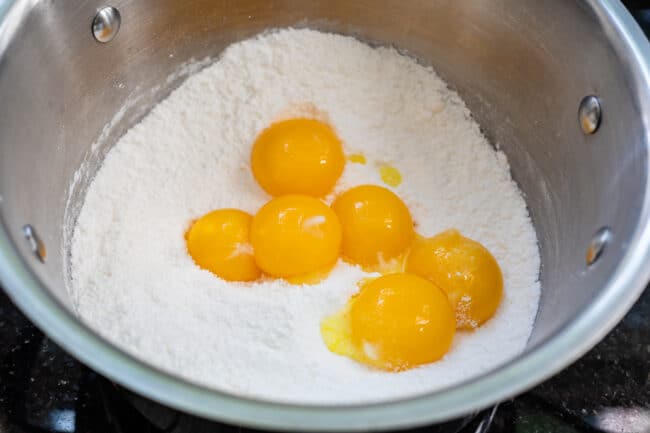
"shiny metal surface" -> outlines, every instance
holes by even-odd
[[[611,230],[607,227],[603,227],[596,232],[593,237],[587,249],[586,256],[586,263],[589,265],[593,265],[601,256],[604,252],[607,245],[611,240],[612,236]]]
[[[44,263],[47,255],[45,246],[36,232],[36,230],[29,224],[23,225],[23,233],[28,244],[30,249],[40,262]]]
[[[600,125],[602,114],[602,110],[600,102],[597,97],[593,95],[590,95],[583,98],[580,104],[578,115],[581,128],[585,134],[591,134],[595,133]]]
[[[137,392],[165,404],[209,418],[268,428],[306,430],[353,430],[410,426],[442,421],[491,405],[543,380],[577,358],[606,334],[633,303],[650,277],[650,212],[648,174],[648,145],[650,141],[650,45],[622,5],[615,0],[493,0],[489,2],[445,0],[380,1],[256,0],[114,0],[123,18],[120,33],[110,44],[98,44],[88,29],[102,3],[95,0],[0,0],[0,245],[0,280],[16,304],[52,338],[91,367]],[[489,139],[507,154],[514,178],[524,192],[538,235],[542,260],[543,298],[526,354],[481,377],[439,392],[383,404],[340,407],[293,406],[246,399],[197,386],[157,370],[108,344],[76,319],[65,288],[68,235],[89,180],[114,142],[191,71],[186,64],[208,57],[214,59],[230,43],[273,28],[288,26],[310,27],[352,35],[372,43],[392,44],[432,66],[462,95]],[[607,111],[596,134],[584,134],[576,122],[576,104],[586,95],[598,95]],[[595,267],[585,264],[585,250],[597,228],[608,226],[615,234]],[[41,263],[24,240],[22,226],[26,221],[33,225],[48,248],[48,259]],[[74,177],[82,164],[88,170]]]
[[[107,6],[100,9],[95,16],[92,23],[92,30],[94,38],[99,42],[104,43],[110,42],[115,37],[119,31],[121,23],[121,15],[117,9],[111,6]]]

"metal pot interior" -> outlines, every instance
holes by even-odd
[[[122,25],[116,39],[103,45],[94,40],[90,24],[101,3],[97,1],[27,1],[5,2],[5,19],[0,28],[0,216],[7,234],[27,267],[65,308],[71,308],[65,288],[66,242],[89,180],[109,148],[158,101],[180,83],[189,71],[186,65],[207,58],[215,59],[226,45],[269,29],[290,26],[315,28],[355,36],[370,43],[394,45],[436,69],[465,100],[490,140],[507,154],[514,179],[524,193],[537,232],[542,260],[541,277],[543,294],[528,352],[547,344],[591,306],[595,299],[606,295],[627,303],[640,289],[634,286],[615,294],[609,283],[630,249],[637,248],[647,189],[647,113],[644,100],[648,84],[640,81],[637,62],[604,6],[593,2],[495,0],[490,2],[426,1],[307,1],[117,0],[112,4],[121,11]],[[598,95],[603,107],[602,123],[595,134],[584,134],[578,121],[578,106],[585,95]],[[593,236],[602,226],[611,228],[612,238],[596,264],[588,267],[585,256]],[[32,224],[48,252],[44,264],[37,259],[24,238],[23,225]],[[593,323],[593,335],[602,336],[613,323]],[[75,173],[83,163],[89,175],[75,179]],[[557,358],[566,364],[570,357],[558,352]]]

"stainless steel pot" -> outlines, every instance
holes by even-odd
[[[529,388],[567,365],[600,340],[634,302],[649,278],[650,251],[648,156],[650,125],[650,45],[619,1],[513,0],[471,1],[443,0],[382,1],[218,0],[113,0],[121,15],[121,30],[111,42],[101,44],[92,37],[91,24],[102,3],[96,0],[0,0],[0,276],[4,287],[16,304],[53,339],[94,369],[137,392],[168,405],[209,418],[271,428],[347,430],[409,426],[446,420],[487,406]],[[353,35],[370,42],[395,45],[431,65],[463,96],[490,139],[508,154],[514,178],[525,193],[541,246],[543,294],[534,332],[524,354],[484,376],[435,393],[382,404],[336,407],[294,406],[240,398],[193,385],[138,361],[106,342],[74,318],[65,288],[66,236],[88,179],[79,179],[69,191],[75,171],[83,163],[93,171],[116,139],[183,78],[183,63],[217,54],[227,45],[272,27],[305,26]],[[582,131],[578,108],[586,95],[595,95],[582,112]]]

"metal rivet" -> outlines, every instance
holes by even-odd
[[[592,134],[596,132],[601,123],[602,111],[599,99],[596,96],[590,95],[583,98],[580,104],[579,111],[579,121],[582,131],[586,134]]]
[[[47,255],[45,247],[43,243],[37,234],[35,229],[29,224],[23,226],[22,230],[31,250],[38,259],[43,263],[44,263]]]
[[[107,6],[100,9],[95,16],[93,20],[92,27],[93,36],[98,42],[105,43],[110,42],[117,34],[120,28],[121,20],[121,15],[117,9],[111,6]]]
[[[587,249],[586,256],[586,263],[590,265],[594,264],[601,256],[605,249],[607,244],[611,241],[612,235],[611,230],[607,227],[603,227],[596,232],[593,237]]]

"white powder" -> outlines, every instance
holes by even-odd
[[[436,390],[481,374],[523,351],[533,325],[539,297],[539,259],[536,236],[521,195],[511,179],[506,157],[489,146],[461,99],[433,71],[388,48],[373,49],[351,38],[305,30],[284,30],[232,45],[217,62],[192,76],[119,141],[111,151],[90,186],[75,229],[71,249],[71,295],[82,319],[110,340],[142,360],[194,382],[242,395],[287,402],[337,404],[388,400]],[[186,252],[183,234],[192,219],[216,208],[233,207],[253,213],[270,198],[255,183],[248,164],[252,143],[258,132],[280,117],[314,114],[314,107],[327,117],[343,141],[346,153],[362,153],[369,159],[366,165],[348,163],[336,191],[362,183],[381,183],[377,166],[386,162],[401,170],[404,180],[395,190],[410,207],[420,233],[427,236],[452,227],[488,246],[502,267],[506,294],[497,315],[475,333],[459,333],[449,354],[442,361],[398,374],[375,371],[328,351],[319,335],[320,320],[342,308],[365,273],[340,262],[327,280],[316,286],[295,286],[279,281],[239,284],[228,283],[196,267]]]

